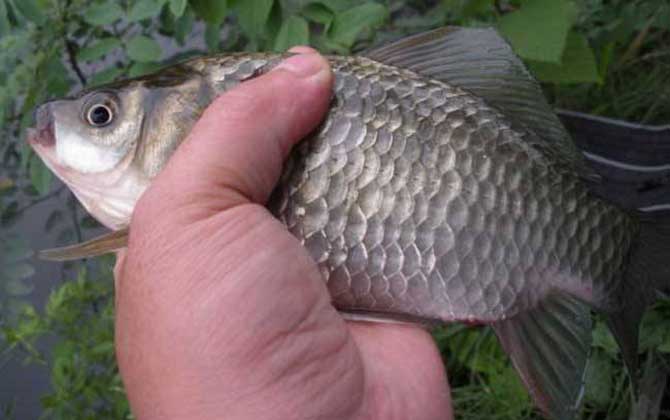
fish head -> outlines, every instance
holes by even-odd
[[[38,107],[35,112],[35,127],[28,131],[27,141],[49,168],[68,186],[91,215],[107,227],[117,231],[128,226],[135,205],[152,180],[162,169],[178,146],[188,135],[192,127],[213,98],[252,76],[268,61],[261,57],[253,59],[240,55],[231,55],[215,59],[196,59],[162,69],[155,73],[86,90],[69,98],[50,101]]]
[[[116,92],[103,90],[89,92],[73,98],[50,101],[38,107],[35,113],[36,128],[29,131],[28,141],[36,152],[57,175],[68,177],[85,174],[95,178],[99,174],[107,174],[120,166],[132,152],[140,137],[144,111],[139,88]]]
[[[137,153],[145,139],[144,131],[153,111],[149,105],[151,93],[141,82],[132,82],[125,85],[89,90],[69,98],[50,101],[38,107],[35,112],[35,127],[27,131],[27,141],[42,160],[72,191],[88,211],[105,226],[115,230],[127,226],[135,204],[148,184],[149,179],[137,165]]]

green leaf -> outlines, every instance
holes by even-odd
[[[128,42],[126,52],[129,58],[134,61],[141,62],[151,62],[160,60],[162,53],[160,45],[154,39],[141,35],[137,35]]]
[[[245,34],[252,40],[256,40],[262,37],[265,33],[265,26],[267,22],[275,0],[238,0],[236,4],[237,8],[239,23]]]
[[[351,48],[354,43],[363,30],[369,30],[374,29],[382,25],[388,17],[388,9],[379,3],[366,3],[359,6],[349,9],[337,14],[328,34],[330,39],[342,45],[347,48]]]
[[[346,10],[354,8],[362,3],[360,0],[318,0],[314,2],[322,5],[334,12],[342,12]]]
[[[613,368],[611,360],[603,351],[595,351],[591,356],[588,364],[585,378],[586,382],[586,399],[592,403],[606,408],[611,398],[613,381]]]
[[[111,341],[105,341],[107,342],[103,342],[96,345],[91,349],[91,353],[95,355],[113,355],[114,353],[114,343]]]
[[[96,73],[89,81],[90,86],[95,86],[111,82],[123,74],[123,69],[116,66],[110,66],[110,67]]]
[[[11,29],[7,13],[7,8],[4,0],[0,0],[0,37],[3,37],[7,35]]]
[[[280,52],[286,51],[292,46],[309,44],[309,30],[307,21],[303,18],[298,16],[290,16],[288,19],[284,20],[274,43],[274,50]]]
[[[494,0],[470,0],[463,8],[463,16],[466,18],[471,18],[478,15],[483,15],[490,11],[494,8]]]
[[[592,335],[593,340],[592,347],[599,348],[603,350],[611,357],[616,357],[619,351],[619,347],[614,337],[609,329],[605,323],[601,321],[598,321],[595,326],[593,330]]]
[[[95,26],[102,26],[111,24],[120,19],[124,16],[124,10],[115,2],[109,1],[101,4],[94,4],[90,6],[84,11],[83,16],[84,21]]]
[[[499,28],[501,32],[511,43],[517,53],[522,57],[526,59],[546,62],[559,63],[565,47],[568,32],[572,26],[576,12],[575,4],[567,0],[527,0],[519,10],[505,15],[499,20]]]
[[[310,3],[301,10],[300,14],[310,21],[324,25],[326,31],[328,30],[335,17],[335,13],[331,9],[324,5],[320,3]]]
[[[40,195],[46,194],[50,189],[52,183],[53,177],[51,172],[36,155],[31,159],[30,168],[30,177],[33,187],[37,190]]]
[[[191,10],[187,10],[175,23],[174,32],[174,36],[177,41],[180,45],[183,45],[187,37],[191,32],[195,20],[193,12]]]
[[[221,31],[221,26],[218,24],[207,24],[205,30],[204,36],[205,42],[210,52],[215,52],[219,50],[219,48],[221,37],[220,35]]]
[[[45,16],[42,12],[40,7],[35,0],[18,0],[13,3],[15,7],[23,17],[32,22],[39,25],[43,24],[45,20]]]
[[[187,5],[187,0],[169,0],[169,4],[170,10],[174,16],[178,18],[182,16],[183,15]]]
[[[130,68],[128,72],[128,77],[136,77],[145,75],[154,72],[162,67],[161,63],[151,62],[135,62]]]
[[[530,68],[540,80],[545,82],[562,83],[600,82],[601,80],[595,58],[593,52],[589,46],[587,40],[581,35],[571,30],[568,36],[566,46],[560,64],[556,64],[544,62],[529,62]]]
[[[163,7],[167,0],[137,0],[130,9],[128,13],[128,20],[131,22],[135,22],[155,17],[160,13]]]
[[[226,0],[190,0],[190,3],[197,15],[206,22],[210,24],[219,24],[223,22],[227,12],[227,4]]]
[[[102,38],[94,44],[80,50],[77,55],[77,59],[84,61],[91,61],[96,60],[103,57],[111,52],[117,48],[121,46],[121,41],[117,38],[113,38]]]

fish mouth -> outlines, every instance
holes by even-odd
[[[53,121],[48,121],[47,123],[36,128],[34,127],[28,128],[26,132],[26,140],[27,142],[48,168],[58,175],[62,172],[68,171],[66,170],[68,169],[58,164],[58,160],[56,156],[56,149],[55,147],[56,141],[54,133],[54,126]]]
[[[49,147],[53,147],[55,145],[54,126],[53,121],[49,121],[46,125],[38,128],[28,128],[26,138],[28,143],[33,147],[40,146],[45,148]]]

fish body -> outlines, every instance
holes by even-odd
[[[306,247],[318,265],[338,310],[360,319],[431,323],[461,321],[492,324],[537,404],[549,415],[560,420],[572,418],[578,408],[590,339],[590,310],[594,308],[609,314],[630,366],[634,366],[632,334],[656,277],[639,267],[662,261],[656,245],[666,239],[665,229],[650,229],[636,217],[590,192],[588,182],[595,177],[584,165],[533,81],[509,48],[493,31],[449,29],[414,37],[358,57],[328,56],[335,78],[331,108],[321,126],[292,151],[268,207]],[[38,111],[38,128],[28,136],[35,150],[99,221],[116,231],[127,227],[135,204],[213,98],[274,66],[285,56],[277,54],[232,54],[187,61],[151,76],[118,83],[43,105]],[[641,278],[640,271],[647,273],[645,292],[626,285]],[[640,243],[650,244],[642,259],[635,256]],[[624,290],[640,299],[632,304],[626,302]],[[118,247],[124,244],[118,232],[111,242]]]

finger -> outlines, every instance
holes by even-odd
[[[215,100],[204,113],[189,136],[176,152],[163,172],[154,182],[156,190],[160,191],[162,203],[166,206],[197,203],[220,210],[250,201],[264,204],[278,179],[283,161],[294,144],[304,137],[322,121],[330,100],[332,89],[332,74],[326,60],[318,54],[311,53],[292,56],[282,62],[267,74],[243,83]]]

